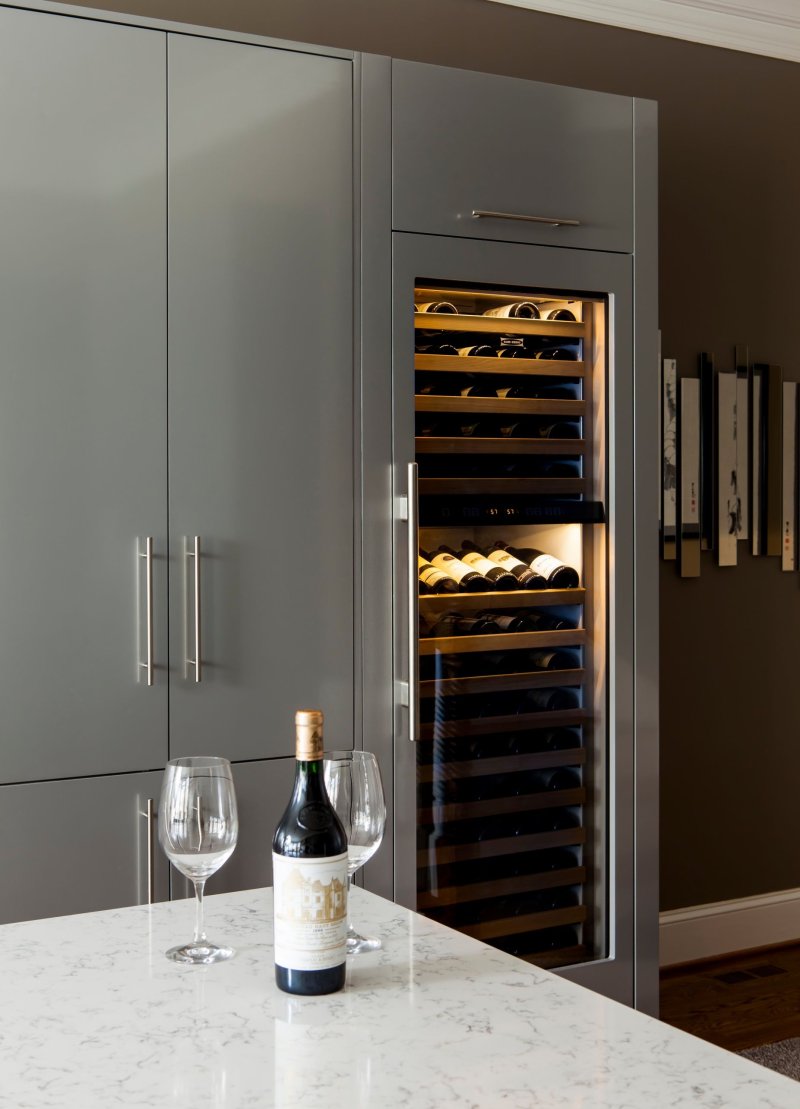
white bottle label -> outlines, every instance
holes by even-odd
[[[547,579],[555,571],[564,565],[559,559],[547,554],[542,554],[533,559],[530,567]]]
[[[276,965],[293,970],[323,970],[341,965],[346,959],[347,903],[347,853],[327,858],[294,858],[273,853],[274,917],[274,957]]]
[[[449,575],[437,568],[420,560],[419,578],[425,585],[433,586],[439,582],[448,578]]]
[[[498,568],[496,564],[492,563],[478,552],[465,552],[462,561],[466,563],[478,572],[486,576],[491,572],[493,577],[497,576],[496,572]]]
[[[488,557],[490,561],[510,570],[513,567],[525,567],[525,564],[505,550],[501,549],[495,549],[489,553]]]
[[[436,566],[445,571],[445,573],[459,582],[469,573],[473,572],[472,568],[453,556],[446,553],[439,553],[432,557],[432,563]]]

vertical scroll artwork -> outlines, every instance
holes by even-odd
[[[783,463],[782,434],[783,429],[782,416],[783,395],[781,367],[770,365],[766,367],[765,433],[765,523],[765,553],[769,556],[780,556],[782,552],[782,489]]]
[[[797,384],[785,382],[783,386],[782,468],[782,537],[781,568],[785,571],[797,570],[797,423],[798,419],[797,404]]]
[[[677,364],[675,359],[664,359],[662,365],[662,402],[661,406],[662,426],[662,553],[664,560],[675,560],[677,553],[677,503],[678,499],[677,478],[678,473],[677,440],[678,405],[677,388]]]
[[[736,410],[737,474],[740,508],[737,538],[741,540],[748,540],[750,533],[750,435],[749,402],[750,387],[749,374],[749,358],[746,348],[737,347],[735,356],[737,381]]]
[[[716,469],[714,364],[713,355],[707,352],[699,354],[699,377],[700,475],[700,523],[701,547],[705,550],[714,549],[716,536],[716,520],[714,510],[715,499]]]
[[[678,555],[680,577],[700,577],[701,530],[700,511],[700,381],[695,378],[681,378],[680,383],[679,432],[680,450],[679,514],[680,524]]]
[[[752,372],[750,416],[751,436],[751,553],[756,556],[763,554],[764,519],[763,497],[764,464],[764,447],[765,441],[763,411],[765,391],[765,377],[762,366],[755,365]]]
[[[737,562],[737,540],[740,524],[740,502],[737,471],[737,376],[733,373],[720,373],[717,377],[717,419],[716,424],[718,449],[717,462],[717,554],[719,566],[734,566]]]

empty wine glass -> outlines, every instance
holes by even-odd
[[[369,751],[326,751],[324,758],[324,779],[329,798],[343,825],[348,840],[348,896],[353,874],[376,852],[382,840],[386,818],[386,809],[381,776],[376,757]],[[350,920],[348,899],[347,953],[353,955],[381,948],[381,939],[365,937],[355,931]]]
[[[191,942],[172,948],[166,952],[167,958],[181,963],[210,964],[229,958],[234,953],[230,947],[216,945],[206,938],[203,920],[203,893],[206,881],[230,857],[237,843],[238,829],[237,805],[231,767],[228,759],[202,756],[171,759],[165,770],[158,815],[159,839],[164,852],[175,867],[193,882],[196,898],[196,918],[195,933]]]

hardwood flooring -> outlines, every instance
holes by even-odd
[[[734,1051],[800,1035],[800,944],[745,952],[722,959],[661,971],[661,1019],[667,1023],[727,1049]]]

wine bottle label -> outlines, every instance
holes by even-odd
[[[432,557],[433,564],[446,572],[446,574],[459,582],[469,574],[474,573],[474,570],[464,562],[446,553],[439,553]]]
[[[541,554],[534,558],[530,565],[538,573],[547,579],[553,573],[564,565],[561,561],[553,556],[546,554]]]
[[[450,575],[428,563],[420,558],[419,567],[419,579],[425,584],[432,587],[443,580],[449,579]]]
[[[464,552],[461,560],[473,569],[487,577],[491,576],[490,581],[498,577],[498,569],[502,569],[493,562],[479,553],[470,551],[471,552]]]
[[[520,568],[526,569],[525,564],[505,550],[497,548],[489,553],[488,559],[493,562],[510,571],[516,568]]]
[[[276,964],[287,969],[307,971],[322,970],[340,966],[346,959],[347,905],[347,853],[332,857],[295,858],[273,853],[274,939],[274,959]]]

